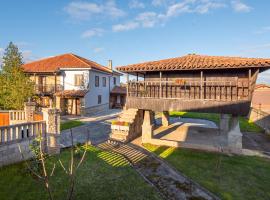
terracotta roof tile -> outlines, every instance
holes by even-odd
[[[116,94],[126,94],[127,90],[126,92],[126,87],[116,86],[112,89],[111,93]]]
[[[155,71],[159,71],[182,70],[191,70],[212,69],[216,69],[239,68],[248,68],[252,67],[257,68],[270,68],[270,59],[256,58],[229,57],[221,56],[209,56],[190,54],[185,56],[167,59],[156,61],[152,61],[148,62],[117,67],[116,69],[122,72],[132,72]]]
[[[55,93],[54,95],[57,96],[69,98],[75,98],[84,97],[88,91],[86,90],[63,90],[65,91],[60,91]]]
[[[37,72],[55,72],[59,70],[59,68],[85,68],[89,69],[89,68],[103,71],[111,73],[113,71],[112,70],[95,62],[89,60],[73,54],[64,54],[60,55],[43,59],[28,63],[24,64],[23,67],[24,71],[32,73]]]

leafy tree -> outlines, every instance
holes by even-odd
[[[5,109],[22,109],[24,103],[28,98],[33,96],[34,92],[34,85],[32,81],[24,73],[22,67],[21,67],[23,63],[22,59],[22,55],[19,51],[18,47],[11,42],[10,42],[8,46],[5,50],[3,58],[2,70],[0,72],[0,108]]]

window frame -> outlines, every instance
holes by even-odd
[[[116,77],[113,77],[113,82],[115,86],[117,81]]]
[[[102,95],[98,95],[98,104],[101,104],[102,102]]]
[[[99,76],[97,74],[95,77],[95,87],[99,87],[99,81],[100,83],[99,79]]]
[[[83,74],[74,74],[74,86],[78,86],[79,87],[84,86],[84,78]],[[81,80],[79,84],[78,78],[79,76]]]
[[[106,87],[107,83],[107,78],[106,77],[102,77],[102,86],[105,87]]]

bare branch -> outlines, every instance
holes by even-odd
[[[17,144],[19,149],[19,151],[23,160],[24,160],[29,171],[30,169],[31,173],[32,173],[37,177],[42,180],[44,180],[44,178],[33,170],[30,166],[26,159],[25,158],[22,152],[20,144]]]
[[[59,162],[61,167],[62,167],[66,174],[68,174],[68,172],[64,166],[61,160],[59,158],[58,160]]]
[[[55,165],[56,167],[55,162],[52,170],[50,174],[50,176],[53,176],[55,169]]]

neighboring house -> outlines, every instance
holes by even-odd
[[[270,113],[270,85],[262,84],[257,84],[255,88],[252,100],[252,107],[259,109],[266,112]]]
[[[126,86],[116,86],[112,89],[110,97],[110,108],[123,108],[125,104],[126,100]]]
[[[110,60],[108,67],[103,66],[97,63],[73,54],[64,54],[62,55],[56,56],[43,59],[28,63],[23,65],[24,70],[36,84],[36,93],[39,97],[39,104],[43,107],[48,107],[53,101],[56,105],[56,107],[60,109],[62,114],[74,114],[76,115],[93,113],[98,111],[109,108],[110,93],[114,87],[120,85],[120,77],[122,74],[116,71],[112,70],[112,63]]]

